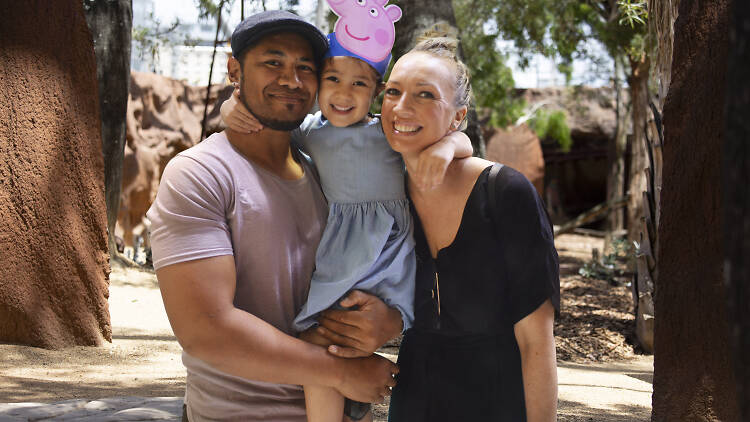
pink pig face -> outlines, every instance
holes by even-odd
[[[387,57],[391,50],[395,39],[394,23],[400,19],[402,12],[398,6],[393,5],[385,6],[389,0],[328,0],[328,4],[339,17],[335,27],[336,38],[341,45],[348,50],[374,62],[379,62]]]

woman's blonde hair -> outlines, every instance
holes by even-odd
[[[417,38],[417,45],[409,52],[424,52],[440,58],[446,59],[455,65],[455,83],[456,95],[453,103],[458,107],[470,107],[473,95],[470,82],[470,77],[468,68],[458,57],[458,50],[459,42],[456,37],[457,31],[452,27],[446,23],[439,23],[434,25]],[[467,124],[467,120],[465,116],[458,130],[466,129]]]

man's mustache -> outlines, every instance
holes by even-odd
[[[310,98],[310,94],[300,89],[291,90],[287,89],[273,89],[267,91],[267,94],[280,97],[293,98],[293,99],[306,100]]]

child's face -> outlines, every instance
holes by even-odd
[[[326,59],[321,77],[318,99],[319,105],[323,115],[336,127],[345,127],[363,120],[367,114],[378,87],[375,71],[366,63],[356,58],[341,56],[337,56]]]

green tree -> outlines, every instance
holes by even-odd
[[[505,64],[507,57],[497,47],[497,33],[491,30],[492,26],[483,15],[476,10],[477,2],[470,0],[453,0],[453,6],[465,56],[465,61],[471,72],[472,84],[479,113],[486,118],[491,126],[498,127],[505,127],[511,124],[522,115],[524,102],[514,95],[515,87],[511,69]],[[478,6],[486,6],[490,2],[484,2]]]
[[[628,233],[631,240],[636,239],[642,215],[641,206],[641,192],[645,185],[644,176],[645,155],[643,138],[647,119],[649,66],[647,42],[647,8],[645,0],[507,0],[500,2],[489,0],[454,0],[458,15],[473,17],[472,30],[467,32],[466,38],[474,36],[487,38],[482,45],[491,47],[499,38],[512,41],[520,56],[521,66],[526,65],[534,54],[540,54],[557,60],[559,70],[570,77],[573,60],[593,57],[584,47],[587,41],[599,41],[614,61],[616,68],[614,75],[619,94],[619,73],[626,73],[630,100],[630,111],[622,101],[618,101],[618,123],[616,147],[609,177],[611,185],[608,194],[609,201],[625,194],[625,185],[631,193],[628,208]],[[630,180],[625,184],[624,154],[627,149],[626,127],[628,114],[632,124]],[[478,50],[468,54],[481,56],[479,60],[485,60],[494,53]],[[618,229],[622,223],[618,221],[612,229]]]

